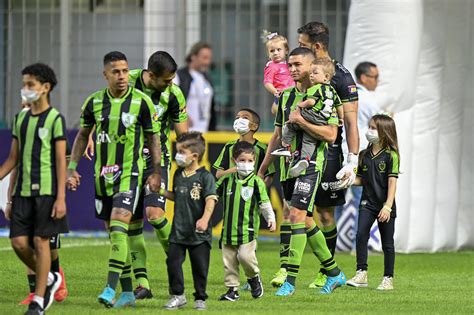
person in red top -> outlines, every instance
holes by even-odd
[[[288,40],[283,36],[276,33],[272,33],[264,31],[263,36],[269,59],[270,59],[267,63],[264,70],[264,81],[263,81],[265,89],[275,97],[271,109],[272,114],[275,114],[277,109],[278,99],[282,91],[287,88],[295,86],[294,80],[291,77],[286,60],[289,52]]]

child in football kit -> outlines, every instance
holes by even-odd
[[[378,220],[378,225],[381,236],[382,246],[384,257],[384,276],[381,283],[376,289],[381,290],[392,290],[395,257],[394,240],[394,232],[396,213],[395,193],[399,171],[399,153],[396,128],[394,120],[387,115],[374,115],[369,122],[369,128],[366,134],[369,146],[359,154],[359,162],[356,181],[353,185],[362,185],[363,189],[362,196],[359,208],[358,227],[356,239],[356,248],[357,262],[356,275],[348,281],[347,285],[355,287],[368,287],[367,268],[367,246],[370,235],[370,230],[375,220]]]
[[[337,124],[342,127],[343,121],[343,112],[342,103],[334,88],[330,84],[331,80],[335,73],[335,69],[334,62],[327,58],[317,58],[312,62],[310,75],[310,79],[313,86],[308,89],[306,98],[298,104],[301,112],[301,116],[307,121],[317,125]],[[298,177],[308,166],[313,155],[317,144],[320,140],[313,137],[306,132],[303,132],[302,145],[301,151],[299,154],[299,160],[294,164],[290,170],[290,177]],[[302,129],[296,123],[287,123],[283,126],[282,133],[282,144],[283,148],[273,151],[272,155],[286,156],[291,157],[290,146],[293,139]]]
[[[276,226],[275,217],[263,180],[254,173],[255,151],[253,144],[243,141],[235,144],[232,151],[232,156],[238,172],[225,175],[216,183],[218,195],[224,206],[223,225],[221,240],[224,269],[224,283],[229,290],[218,299],[224,301],[237,301],[240,297],[238,292],[239,282],[239,265],[242,265],[253,298],[258,298],[264,295],[256,253],[257,239],[260,223],[260,212],[267,222],[269,230],[273,232]]]
[[[282,91],[287,88],[294,86],[295,84],[290,74],[287,63],[287,56],[289,52],[288,40],[283,36],[276,33],[271,33],[265,30],[264,29],[262,37],[266,47],[269,60],[264,69],[264,81],[263,81],[265,89],[274,96],[274,100],[271,109],[272,114],[276,115],[278,100]]]
[[[217,198],[214,176],[203,167],[199,166],[205,150],[205,141],[200,132],[190,132],[179,135],[177,139],[176,154],[175,158],[178,168],[174,174],[172,192],[161,189],[159,193],[174,201],[174,216],[169,241],[167,264],[170,298],[164,308],[169,310],[181,308],[187,303],[184,293],[184,281],[182,265],[188,251],[191,263],[195,291],[194,295],[195,301],[194,309],[205,310],[207,295],[206,290],[212,240],[212,227],[209,221],[213,213]]]

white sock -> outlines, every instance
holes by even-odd
[[[53,283],[55,278],[53,273],[51,272],[49,272],[48,275],[47,286],[49,286]]]
[[[42,307],[40,308],[44,308],[44,298],[37,295],[34,295],[32,302],[33,301],[37,303]]]

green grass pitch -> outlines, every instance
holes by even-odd
[[[269,285],[272,275],[278,267],[278,243],[269,241],[259,243],[258,257],[265,288],[265,295],[260,299],[254,301],[249,292],[241,292],[241,299],[234,303],[217,301],[218,296],[226,291],[223,282],[223,270],[220,251],[215,243],[211,255],[211,263],[208,284],[208,312],[216,314],[295,314],[400,313],[411,314],[415,313],[474,314],[474,252],[397,255],[395,270],[395,290],[391,292],[379,292],[375,290],[382,277],[383,255],[374,255],[369,257],[369,287],[358,289],[347,287],[337,289],[334,293],[328,296],[319,295],[316,291],[307,288],[308,283],[313,279],[318,269],[315,256],[307,249],[297,283],[297,290],[293,296],[286,298],[273,296],[276,290]],[[97,302],[97,296],[103,288],[106,279],[108,246],[105,238],[99,240],[63,238],[60,260],[66,274],[69,292],[69,297],[62,303],[55,303],[47,313],[52,314],[145,314],[169,313],[161,309],[168,297],[167,278],[164,253],[158,242],[152,238],[147,238],[149,260],[148,267],[154,298],[150,300],[138,301],[136,309],[106,309]],[[0,276],[0,314],[23,314],[27,308],[16,304],[25,297],[28,289],[23,266],[9,247],[9,240],[0,238],[0,258],[2,269]],[[184,263],[186,294],[189,304],[183,309],[175,311],[180,314],[195,312],[192,308],[193,304],[192,295],[193,290],[189,259]],[[355,264],[355,257],[347,254],[336,254],[336,261],[349,278],[354,274]],[[241,273],[242,281],[246,280]]]

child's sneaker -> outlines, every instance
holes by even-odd
[[[163,307],[168,310],[173,310],[178,309],[186,305],[187,303],[185,295],[184,294],[182,295],[171,295],[168,301]]]
[[[349,286],[358,287],[367,287],[368,285],[368,280],[367,271],[365,270],[358,270],[357,269],[356,274],[354,277],[347,281],[347,285]]]
[[[207,309],[206,302],[203,300],[195,300],[194,307],[195,310],[205,310]]]
[[[394,289],[393,284],[393,278],[391,277],[387,277],[385,276],[382,281],[380,285],[377,288],[377,290],[392,290]]]
[[[254,299],[259,298],[263,296],[264,292],[260,277],[258,274],[256,277],[252,278],[247,280],[251,288],[251,294]]]
[[[25,315],[40,315],[45,314],[44,310],[37,302],[33,301],[29,304],[29,306],[27,312],[26,311]]]
[[[289,147],[285,147],[278,149],[271,152],[271,155],[276,156],[280,156],[291,157],[291,151],[290,153]]]
[[[301,159],[290,169],[289,173],[292,178],[294,178],[298,177],[301,173],[307,169],[309,165],[309,161],[306,159]]]
[[[234,290],[234,288],[229,288],[227,292],[224,294],[220,296],[219,301],[229,301],[233,302],[237,301],[240,297],[240,296],[237,290]]]

